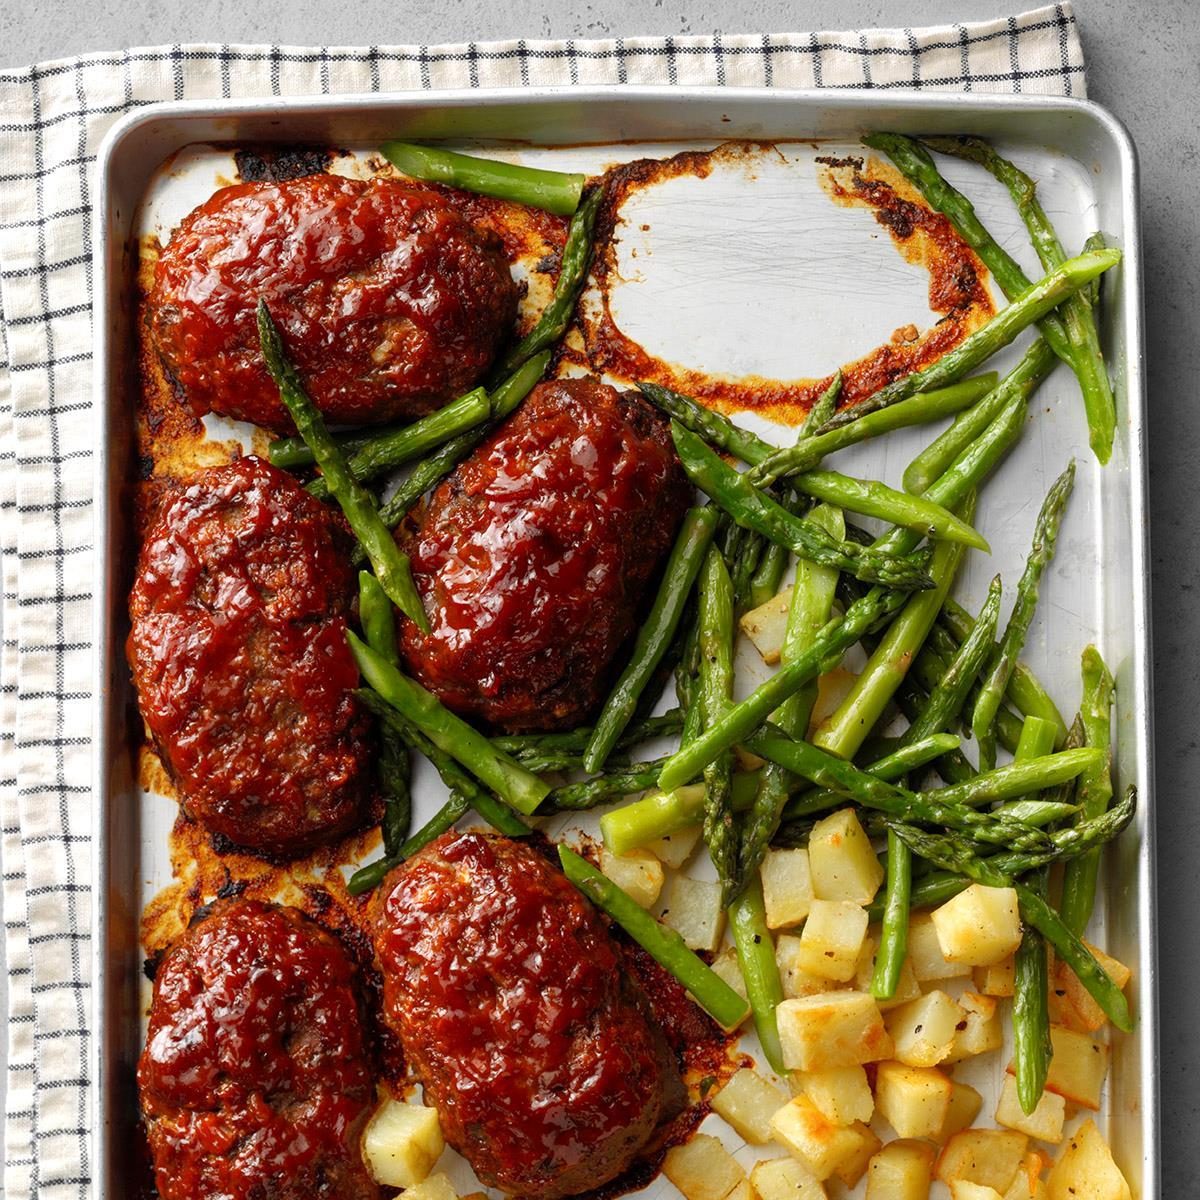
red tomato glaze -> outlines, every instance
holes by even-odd
[[[244,900],[221,903],[190,929],[164,959],[157,972],[146,1046],[139,1062],[138,1084],[159,1193],[163,1200],[373,1200],[380,1194],[364,1166],[360,1148],[361,1131],[376,1099],[355,969],[339,942],[295,910]]]
[[[185,218],[161,254],[147,308],[151,338],[169,375],[198,415],[213,411],[275,430],[291,430],[292,424],[262,363],[254,311],[259,298],[265,298],[317,406],[333,421],[359,425],[425,413],[479,381],[514,322],[517,294],[501,244],[495,236],[471,225],[437,193],[393,180],[362,181],[315,174],[283,183],[247,183],[224,188]]]
[[[634,629],[647,586],[672,543],[691,493],[664,422],[645,400],[590,379],[571,379],[540,384],[511,419],[436,490],[415,534],[404,541],[433,627],[427,636],[406,621],[402,646],[411,671],[451,708],[510,730],[563,727],[578,723],[595,709],[607,685],[613,658]]]
[[[349,829],[361,821],[369,789],[367,717],[352,696],[359,675],[344,635],[356,583],[348,559],[349,537],[338,518],[285,473],[252,456],[199,474],[162,506],[143,543],[130,603],[132,628],[127,646],[141,711],[190,816],[238,845],[272,854],[291,854]]]
[[[384,1012],[438,1112],[447,1141],[466,1156],[485,1185],[544,1200],[589,1191],[618,1176],[643,1149],[661,1121],[677,1112],[683,1093],[671,1055],[615,945],[596,913],[572,885],[531,847],[492,835],[449,832],[391,874],[375,901],[375,948],[384,976]]]

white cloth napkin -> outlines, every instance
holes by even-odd
[[[3,578],[0,690],[0,819],[9,1016],[4,1192],[10,1200],[90,1195],[89,1132],[99,1124],[89,1092],[91,863],[92,582],[102,568],[92,557],[93,448],[97,435],[91,411],[92,276],[90,266],[95,151],[109,127],[127,112],[158,101],[450,88],[615,83],[793,87],[920,88],[1085,95],[1084,66],[1073,13],[1067,3],[991,22],[929,29],[572,41],[521,41],[437,46],[313,47],[181,45],[92,54],[0,73],[0,299],[4,344],[0,349],[0,556]]]

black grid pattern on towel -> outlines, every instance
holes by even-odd
[[[175,46],[97,54],[0,73],[0,313],[0,492],[0,562],[3,584],[3,642],[0,648],[0,850],[9,992],[5,1194],[11,1199],[80,1200],[90,1193],[90,1163],[89,1016],[92,640],[92,481],[91,342],[93,169],[97,147],[112,123],[131,110],[160,101],[472,87],[654,83],[794,87],[923,88],[1083,95],[1083,60],[1070,7],[1062,4],[986,24],[845,34],[824,33],[354,48]]]

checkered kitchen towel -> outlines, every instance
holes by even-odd
[[[0,553],[3,575],[3,646],[0,703],[0,810],[9,1015],[5,1192],[10,1199],[86,1196],[90,1189],[89,1038],[90,839],[94,821],[90,751],[92,672],[91,586],[102,568],[92,557],[92,455],[97,435],[91,411],[93,168],[96,149],[109,127],[131,109],[167,100],[559,84],[653,83],[791,87],[926,88],[1084,95],[1083,60],[1071,9],[1062,4],[994,22],[918,30],[349,48],[313,48],[195,45],[101,53],[0,73],[0,295],[4,340],[0,362]]]

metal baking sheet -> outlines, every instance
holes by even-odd
[[[1153,820],[1140,256],[1135,153],[1124,130],[1099,107],[1078,101],[1013,97],[695,89],[547,90],[155,106],[117,125],[101,152],[96,273],[97,549],[104,571],[97,602],[95,1001],[96,1197],[123,1196],[134,1171],[136,1104],[133,1077],[148,994],[138,940],[141,907],[172,879],[166,847],[175,807],[139,787],[136,753],[142,734],[123,652],[135,544],[132,495],[139,476],[134,444],[136,276],[140,235],[162,233],[231,175],[229,143],[293,142],[349,148],[341,169],[354,172],[383,137],[440,138],[533,164],[595,172],[615,162],[744,140],[775,144],[743,159],[731,158],[702,178],[686,175],[637,192],[623,211],[613,312],[625,333],[665,359],[704,371],[782,379],[817,377],[869,350],[900,325],[932,326],[927,276],[899,256],[869,212],[836,209],[818,184],[819,158],[862,152],[855,135],[871,127],[930,133],[970,131],[998,138],[1039,180],[1042,199],[1068,247],[1099,227],[1125,252],[1123,263],[1105,283],[1103,336],[1117,377],[1118,431],[1114,461],[1102,472],[1090,454],[1074,380],[1061,368],[1036,395],[1030,429],[985,490],[978,521],[994,556],[971,555],[956,594],[977,605],[993,572],[1003,570],[1010,595],[1044,489],[1072,455],[1079,466],[1076,489],[1026,655],[1066,711],[1076,703],[1079,649],[1091,639],[1100,644],[1118,679],[1116,760],[1119,786],[1138,784],[1141,802],[1136,825],[1109,855],[1093,938],[1134,968],[1135,1034],[1116,1037],[1102,1123],[1137,1196],[1158,1195]],[[982,171],[950,162],[945,172],[969,191],[984,222],[1034,278],[1040,273],[1008,197]],[[930,434],[916,429],[839,455],[836,465],[897,484],[903,467]],[[985,1093],[982,1120],[992,1109],[1003,1057],[955,1072]],[[761,1154],[712,1116],[706,1122],[746,1164]],[[442,801],[439,783],[419,777],[417,820]],[[737,418],[778,442],[794,434],[757,414]],[[470,1170],[446,1156],[456,1183],[470,1191]],[[246,436],[246,429],[215,422],[211,437]],[[660,1177],[643,1194],[676,1195]],[[754,671],[754,656],[742,655],[743,681]]]

